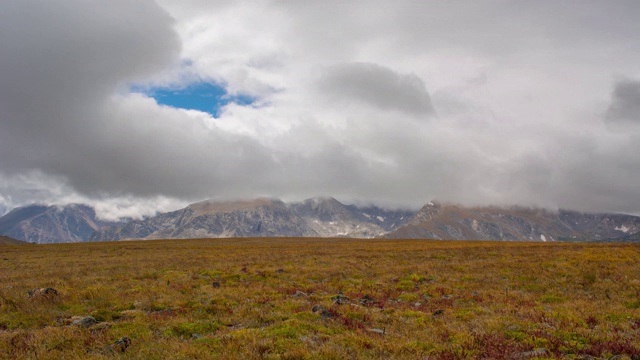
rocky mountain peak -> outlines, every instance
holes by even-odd
[[[421,208],[413,218],[408,223],[415,225],[422,223],[431,219],[441,213],[443,206],[442,204],[436,201],[430,201]]]
[[[308,216],[317,218],[322,221],[337,221],[354,220],[354,215],[348,208],[333,197],[316,197],[314,198],[307,199],[300,203],[296,203],[290,204],[290,208],[303,216]]]
[[[113,222],[107,222],[97,219],[94,208],[80,204],[72,204],[63,206],[34,204],[14,209],[0,218],[0,234],[28,242],[43,243],[72,242],[86,241],[94,232],[116,224]]]
[[[253,210],[259,207],[266,206],[284,206],[284,202],[278,199],[266,198],[256,198],[258,199],[234,201],[221,201],[209,200],[196,203],[190,205],[187,207],[191,209],[196,213],[193,215],[198,216],[228,212]]]

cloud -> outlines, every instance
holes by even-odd
[[[640,82],[632,80],[624,80],[616,83],[613,90],[611,104],[607,110],[605,120],[613,126],[623,125],[640,125]]]
[[[86,204],[94,207],[99,217],[104,220],[114,221],[122,218],[141,219],[146,216],[154,215],[159,212],[165,212],[186,206],[188,202],[175,198],[160,195],[149,197],[114,196],[113,194],[100,194],[92,196],[83,195],[69,185],[64,178],[53,176],[37,171],[31,171],[17,175],[8,175],[0,173],[0,215],[16,207],[34,203],[39,204],[54,204],[63,206],[70,204]]]
[[[5,172],[13,172],[31,168],[44,169],[64,175],[64,168],[73,167],[71,162],[78,161],[91,146],[93,137],[100,133],[103,119],[100,111],[106,100],[123,82],[146,78],[169,64],[178,54],[180,43],[172,28],[173,21],[163,10],[149,1],[131,3],[119,0],[106,7],[79,1],[46,2],[12,1],[5,5],[0,16],[0,46],[4,54],[0,59],[0,115],[2,119],[0,126],[0,162]]]
[[[414,74],[402,75],[380,65],[369,63],[348,63],[344,64],[333,65],[326,70],[319,82],[320,90],[327,96],[339,103],[348,103],[352,101],[357,101],[382,110],[394,110],[415,115],[430,115],[434,113],[430,98],[423,81]]]
[[[619,74],[638,78],[640,57],[636,44],[638,6],[635,2],[606,4],[595,1],[562,3],[543,1],[515,5],[484,0],[466,4],[403,1],[371,7],[367,1],[292,2],[282,1],[231,2],[181,1],[114,1],[98,5],[72,0],[42,3],[10,0],[0,14],[0,206],[9,207],[31,202],[88,202],[97,206],[104,217],[141,216],[206,198],[226,199],[273,195],[290,201],[317,195],[332,195],[346,202],[372,202],[386,206],[417,207],[433,198],[473,205],[530,205],[588,210],[640,212],[640,194],[637,190],[639,134],[633,131],[609,131],[608,126],[637,121],[638,85],[632,80],[617,82],[611,95],[611,79]],[[222,83],[230,96],[249,95],[257,100],[248,106],[230,103],[221,108],[218,116],[159,105],[154,99],[130,91],[130,87],[186,86],[199,81]]]

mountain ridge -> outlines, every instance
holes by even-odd
[[[192,204],[182,209],[141,220],[137,220],[94,233],[90,241],[105,241],[129,239],[141,239],[219,237],[285,236],[298,237],[312,236],[329,237],[375,237],[385,234],[387,230],[372,220],[366,209],[360,210],[356,207],[349,207],[330,197],[317,197],[298,202],[286,203],[278,199],[263,198],[249,200],[218,202],[209,200]],[[414,213],[407,211],[400,216],[407,221]]]
[[[0,218],[0,234],[23,241],[41,244],[47,243],[76,242],[86,241],[97,230],[114,225],[115,222],[102,221],[98,219],[94,209],[88,205],[78,204],[72,204],[64,206],[35,204],[21,207],[12,210]]]
[[[31,205],[14,209],[0,218],[0,234],[32,243],[76,242],[85,241],[113,241],[127,239],[166,239],[248,237],[341,237],[470,240],[531,241],[607,241],[640,242],[640,217],[626,214],[587,213],[568,210],[551,210],[518,206],[506,207],[489,206],[483,207],[468,207],[431,201],[417,211],[403,210],[390,210],[374,206],[345,205],[334,198],[325,196],[287,203],[275,198],[261,198],[233,201],[200,201],[174,211],[157,214],[143,219],[117,223],[102,221],[97,218],[94,209],[87,205],[73,204],[64,206],[48,205]]]
[[[544,241],[606,241],[640,232],[640,217],[625,214],[585,213],[569,210],[559,210],[555,211],[539,208],[529,208],[514,206],[507,209],[493,206],[468,208],[459,205],[430,202],[418,211],[414,217],[405,225],[385,235],[384,238],[424,238],[458,240],[462,239],[473,240]]]

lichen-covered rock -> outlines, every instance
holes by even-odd
[[[292,296],[295,298],[300,298],[309,296],[309,294],[301,291],[299,290],[297,290],[295,294]]]
[[[314,305],[312,308],[312,312],[317,313],[319,313],[321,317],[326,319],[334,317],[333,316],[333,314],[322,306],[323,305]]]
[[[377,303],[373,297],[367,294],[368,295],[364,295],[360,300],[360,304],[364,306],[372,306],[376,304]]]
[[[72,320],[71,324],[74,325],[86,328],[92,327],[92,326],[97,324],[98,322],[96,319],[90,316],[85,316],[87,317],[78,317],[72,318]]]
[[[339,293],[331,298],[332,302],[333,300],[335,304],[341,305],[347,303],[349,300],[349,298],[344,296],[341,290]]]
[[[125,352],[128,347],[131,346],[132,342],[130,338],[126,337],[122,337],[114,342],[114,343],[110,345],[105,348],[105,351],[109,353],[121,352],[121,353]]]
[[[56,297],[60,294],[59,293],[56,289],[48,287],[44,287],[46,288],[35,288],[28,291],[29,298],[52,298]]]

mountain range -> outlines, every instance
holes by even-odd
[[[15,209],[0,218],[0,234],[21,240],[36,243],[95,241],[112,241],[134,239],[249,237],[351,237],[401,239],[451,239],[525,241],[640,241],[640,217],[621,214],[595,214],[564,210],[553,211],[543,209],[519,207],[468,207],[430,202],[418,211],[385,209],[373,206],[365,207],[343,204],[332,197],[318,197],[299,202],[286,203],[278,199],[264,198],[240,201],[202,201],[172,212],[161,213],[144,219],[119,222],[109,222],[98,219],[93,208],[80,204],[60,206],[31,205]]]
[[[91,241],[104,241],[128,239],[196,238],[245,237],[266,237],[277,236],[300,237],[379,237],[399,227],[411,219],[414,213],[409,211],[390,211],[374,207],[364,208],[345,205],[331,197],[309,199],[302,202],[288,204],[280,200],[264,198],[247,201],[224,202],[206,201],[193,204],[179,210],[163,214],[144,220],[134,221],[97,232],[91,237]]]
[[[640,233],[640,217],[621,214],[596,214],[565,210],[551,211],[543,209],[516,207],[507,208],[493,207],[479,207],[471,208],[454,205],[447,205],[431,202],[426,205],[405,225],[385,235],[386,238],[406,238],[498,240],[523,241],[595,241],[622,240],[633,241]]]

